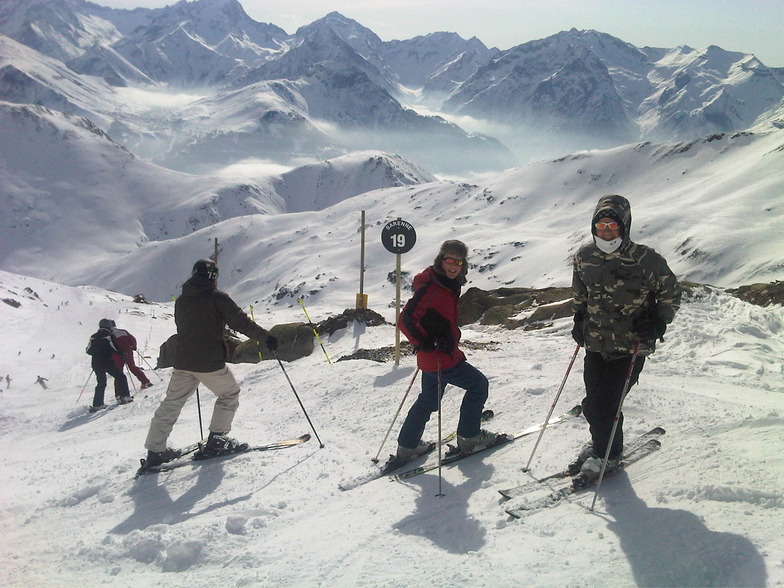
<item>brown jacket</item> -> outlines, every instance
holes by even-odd
[[[224,368],[228,352],[224,338],[224,330],[226,326],[260,342],[265,342],[268,332],[251,320],[233,300],[224,292],[217,289],[213,281],[203,276],[194,275],[182,285],[182,295],[175,301],[175,320],[177,327],[177,346],[173,364],[174,368],[197,372],[211,372]]]

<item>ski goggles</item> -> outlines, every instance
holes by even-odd
[[[466,260],[457,258],[451,257],[444,257],[444,262],[451,265],[461,266],[466,262],[464,261]]]
[[[620,223],[613,221],[608,222],[596,222],[595,225],[596,229],[601,230],[616,230],[620,228]]]

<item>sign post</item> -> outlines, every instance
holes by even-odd
[[[392,253],[396,254],[396,290],[395,339],[395,366],[399,365],[400,357],[400,331],[398,325],[398,321],[400,314],[401,290],[401,255],[410,251],[414,246],[416,242],[416,232],[413,226],[409,223],[399,218],[397,220],[388,222],[384,227],[381,235],[382,243],[386,249]]]
[[[368,296],[364,292],[365,255],[365,229],[366,225],[365,218],[366,214],[364,209],[361,212],[361,240],[360,263],[360,281],[359,292],[356,296],[356,309],[368,309]]]

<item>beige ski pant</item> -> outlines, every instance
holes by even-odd
[[[195,392],[198,385],[202,384],[217,395],[209,428],[211,432],[228,433],[231,429],[232,422],[239,403],[239,387],[230,369],[226,366],[220,370],[205,373],[174,369],[164,399],[153,416],[145,444],[146,449],[157,452],[164,451],[169,436],[187,399]]]

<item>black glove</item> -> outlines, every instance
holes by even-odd
[[[278,341],[276,337],[269,335],[266,339],[264,343],[267,348],[270,352],[275,352],[278,348]]]
[[[572,329],[571,334],[574,340],[579,346],[583,347],[585,344],[584,328],[583,323],[584,323],[585,315],[583,312],[579,312],[574,315],[574,324]]]
[[[427,336],[422,340],[417,348],[418,351],[427,352],[432,352],[437,350],[439,345],[438,341],[435,337]]]
[[[639,338],[641,342],[652,341],[658,339],[662,339],[667,327],[666,323],[657,314],[642,314],[632,321],[632,330]]]
[[[439,351],[447,354],[452,355],[454,350],[454,339],[449,335],[443,338],[437,338],[430,336],[424,338],[417,349],[419,351],[428,352]]]
[[[437,338],[443,338],[449,336],[451,333],[450,322],[435,310],[433,308],[429,308],[424,314],[420,320],[420,324],[425,331],[430,335]]]

